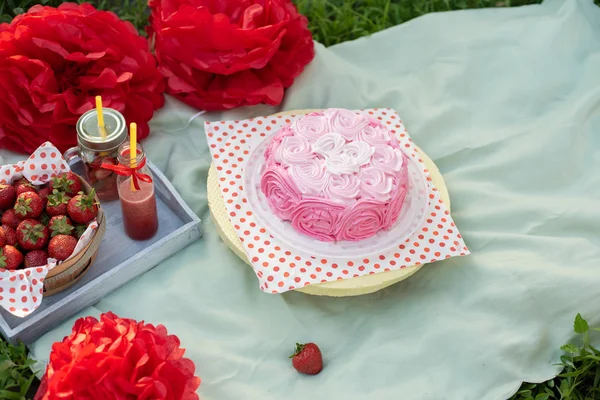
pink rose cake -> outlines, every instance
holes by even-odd
[[[265,152],[266,166],[261,178],[261,188],[274,214],[284,221],[289,221],[296,230],[319,240],[328,242],[361,240],[373,236],[379,231],[389,229],[399,218],[408,188],[407,158],[400,149],[397,139],[378,120],[344,109],[328,109],[322,112],[310,113],[281,128],[273,137],[269,146]]]

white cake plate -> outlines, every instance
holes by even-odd
[[[361,295],[375,292],[410,277],[423,265],[419,265],[381,273],[342,280],[306,286],[295,290],[306,294],[339,297]],[[229,220],[225,205],[220,190],[217,173],[212,164],[209,170],[207,183],[208,195],[208,203],[213,221],[221,238],[236,255],[249,265],[251,265],[246,256],[241,242],[238,238],[232,225]],[[434,163],[427,155],[417,148],[418,153],[428,169],[434,185],[438,188],[440,195],[446,206],[450,211],[450,198],[443,177]],[[315,110],[296,110],[275,115],[305,114]]]

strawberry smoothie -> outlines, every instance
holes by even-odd
[[[125,233],[134,240],[143,240],[151,238],[156,232],[158,228],[158,222],[156,201],[154,191],[154,184],[139,181],[140,190],[135,191],[131,189],[130,178],[121,182],[119,189]]]

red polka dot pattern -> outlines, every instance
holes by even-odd
[[[230,220],[258,277],[260,289],[267,293],[282,293],[299,287],[400,269],[415,265],[420,265],[457,256],[465,256],[469,252],[451,216],[432,181],[426,166],[418,156],[417,150],[397,113],[393,109],[362,109],[358,113],[376,118],[386,124],[397,137],[404,152],[421,166],[427,179],[430,192],[428,214],[422,225],[410,238],[387,253],[359,259],[332,259],[304,253],[294,249],[290,249],[271,236],[255,217],[248,207],[243,186],[243,171],[249,152],[267,136],[276,133],[283,126],[299,116],[256,117],[250,120],[205,122],[205,130],[214,165],[217,171],[220,186]]]

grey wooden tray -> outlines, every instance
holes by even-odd
[[[152,268],[162,261],[201,237],[201,220],[186,204],[168,180],[152,163],[147,162],[155,178],[155,189],[159,219],[159,230],[153,238],[145,241],[135,241],[130,239],[123,230],[120,201],[114,201],[101,203],[107,219],[107,229],[96,260],[82,279],[72,287],[55,295],[44,298],[39,308],[28,317],[18,318],[0,308],[0,331],[9,342],[14,343],[19,339],[28,344],[32,342],[74,314],[95,303],[109,293]],[[71,166],[75,173],[82,173],[82,163],[77,163]]]

